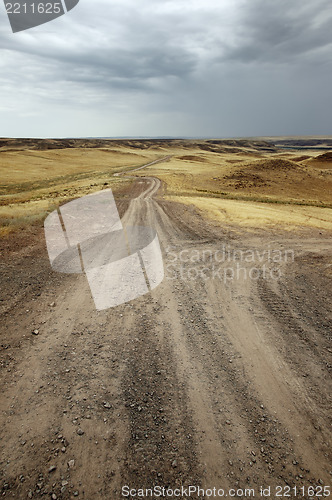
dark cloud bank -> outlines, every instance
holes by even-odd
[[[324,0],[287,2],[283,0],[213,1],[124,1],[81,0],[80,4],[68,14],[46,25],[22,33],[12,34],[3,8],[1,14],[0,40],[1,46],[1,136],[196,136],[312,135],[332,134],[330,107],[332,74],[332,4]]]

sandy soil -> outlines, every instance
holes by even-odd
[[[314,485],[322,489],[331,482],[330,429],[331,310],[330,306],[331,248],[329,235],[313,229],[297,234],[277,232],[235,230],[208,222],[191,207],[164,200],[159,192],[159,179],[146,177],[136,180],[130,204],[122,200],[120,204],[124,224],[147,224],[157,229],[163,252],[166,275],[161,285],[151,293],[132,302],[101,312],[96,312],[85,277],[57,274],[50,269],[42,231],[33,227],[2,242],[1,401],[1,491],[4,498],[35,498],[103,500],[120,499],[122,486],[147,488],[156,485],[172,487],[198,485],[207,488],[254,488],[258,497],[259,487],[296,486],[305,488],[303,498],[309,498],[307,487]],[[245,273],[263,265],[264,260],[268,275],[246,279]],[[276,264],[267,257],[267,249],[282,256]],[[227,253],[228,262],[220,262],[223,247]],[[230,277],[234,271],[238,263],[242,269],[238,276]],[[294,251],[294,260],[286,257],[285,250]],[[255,262],[250,262],[251,250],[255,252]]]

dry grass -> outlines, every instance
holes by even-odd
[[[64,202],[107,187],[120,191],[129,181],[120,177],[114,177],[114,172],[124,172],[167,155],[173,155],[169,161],[153,165],[135,173],[137,175],[155,175],[164,181],[165,195],[172,200],[194,205],[219,223],[226,223],[249,227],[271,226],[280,225],[291,229],[300,226],[332,229],[331,211],[332,203],[332,162],[330,155],[308,150],[290,152],[270,151],[263,145],[251,144],[246,141],[240,144],[221,144],[217,141],[179,141],[162,142],[146,141],[142,144],[138,141],[127,141],[97,148],[77,147],[66,149],[28,149],[21,146],[16,150],[6,148],[0,151],[0,220],[2,224],[1,234],[5,234],[25,224],[42,221],[51,210]]]
[[[0,237],[8,234],[29,224],[41,223],[48,213],[64,202],[106,188],[111,188],[116,192],[121,191],[130,181],[121,177],[114,177],[115,172],[124,172],[131,168],[142,165],[159,157],[156,152],[132,151],[128,148],[101,149],[66,149],[41,151],[33,150],[4,151],[0,153],[0,173],[1,177],[0,194]]]
[[[0,203],[4,203],[0,207],[0,236],[8,234],[29,224],[39,223],[45,219],[48,214],[62,204],[72,199],[80,197],[93,192],[99,191],[106,188],[111,188],[115,193],[125,187],[125,185],[131,182],[127,179],[119,178],[115,178],[107,179],[102,177],[97,179],[91,177],[85,181],[57,184],[54,188],[50,189],[45,188],[33,191],[26,191],[17,195],[9,201],[8,196],[5,200],[0,196]]]
[[[86,176],[106,173],[112,173],[142,164],[147,163],[152,159],[156,159],[159,155],[154,152],[138,151],[132,151],[128,148],[104,149],[66,149],[41,151],[35,150],[11,151],[4,151],[0,153],[0,175],[1,181],[0,190],[8,193],[12,189],[17,189],[29,187],[40,187],[56,182],[61,182],[62,178],[71,179],[83,178]]]
[[[194,147],[191,152],[181,150],[175,151],[170,162],[149,167],[144,172],[157,176],[165,182],[167,199],[194,205],[216,221],[249,227],[276,226],[292,229],[299,226],[332,229],[332,161],[319,158],[319,153],[310,151],[287,153],[268,153],[260,154],[241,150],[237,153],[217,153],[197,151]]]
[[[329,169],[324,163],[324,168],[312,167],[305,161],[301,163],[282,158],[277,155],[265,155],[260,158],[249,159],[245,153],[239,154],[222,154],[218,155],[206,153],[205,155],[196,156],[192,155],[190,160],[183,156],[174,155],[169,163],[148,167],[147,171],[161,178],[167,185],[167,193],[171,195],[196,195],[203,192],[213,195],[227,195],[237,199],[244,198],[255,201],[259,198],[270,202],[300,203],[319,206],[324,205],[332,205],[332,161]]]
[[[169,199],[174,201],[181,202],[187,205],[193,205],[197,208],[205,215],[219,224],[237,225],[242,227],[251,228],[269,227],[293,230],[299,227],[309,227],[327,230],[332,230],[332,210],[327,208],[281,205],[260,203],[232,200],[195,197],[182,197],[170,196]]]

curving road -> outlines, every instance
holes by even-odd
[[[205,220],[192,208],[168,202],[157,196],[160,182],[156,177],[139,178],[140,194],[132,200],[122,220],[124,225],[147,225],[156,229],[162,246],[166,276],[161,285],[151,293],[129,303],[101,312],[96,311],[84,276],[64,276],[49,272],[45,255],[39,264],[44,267],[39,295],[16,304],[4,319],[3,328],[28,333],[28,341],[23,342],[10,371],[4,373],[1,400],[4,410],[1,451],[3,479],[7,485],[6,498],[38,498],[47,492],[68,500],[78,491],[80,498],[92,500],[121,499],[121,486],[134,487],[200,485],[211,488],[253,488],[258,492],[261,487],[326,485],[330,478],[329,386],[328,339],[331,313],[328,307],[329,291],[323,268],[330,251],[328,239],[285,234],[253,233],[218,226]],[[277,249],[284,256],[277,264],[269,260],[267,249]],[[254,267],[260,269],[266,264],[266,276],[248,275]],[[295,260],[287,259],[282,251],[294,249]],[[278,278],[268,273],[276,266],[279,270]],[[31,326],[38,327],[38,335],[31,335]],[[248,259],[255,253],[255,261]]]

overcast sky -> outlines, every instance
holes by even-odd
[[[79,4],[64,16],[39,27],[13,34],[2,1],[0,5],[0,136],[13,137],[151,136],[216,137],[288,135],[332,135],[332,0],[80,0]]]

